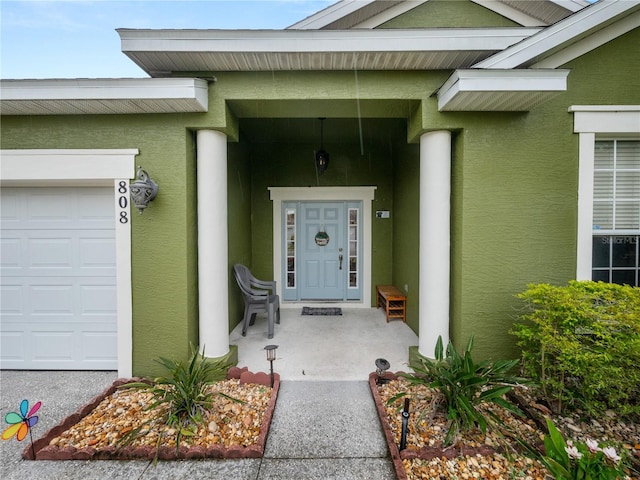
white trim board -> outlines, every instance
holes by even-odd
[[[625,138],[631,137],[640,139],[640,105],[609,106],[605,105],[595,105],[591,106],[571,106],[568,111],[574,113],[574,132],[579,134],[578,219],[577,225],[576,280],[590,280],[592,276],[593,190],[595,143],[597,137],[621,136]]]
[[[126,190],[124,194],[128,199],[129,179],[134,177],[135,167],[135,156],[139,154],[138,149],[123,149],[101,150],[97,149],[69,150],[45,149],[41,150],[0,150],[0,185],[25,186],[84,186],[107,185],[114,187],[114,202],[117,206],[119,198],[123,193],[118,191],[122,187]],[[118,376],[128,378],[132,376],[132,304],[131,281],[131,222],[119,222],[120,212],[125,212],[127,218],[131,219],[130,202],[124,207],[118,205],[114,219],[116,238],[117,323],[117,336]]]
[[[273,205],[273,263],[274,279],[282,279],[282,203],[289,201],[362,201],[363,235],[363,241],[362,300],[358,302],[351,301],[342,303],[352,308],[371,308],[372,225],[372,204],[377,186],[365,186],[357,187],[268,187]],[[281,308],[298,308],[301,303],[281,301]],[[311,305],[306,301],[304,305]]]

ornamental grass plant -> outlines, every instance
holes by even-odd
[[[483,403],[492,403],[522,417],[521,410],[503,398],[509,391],[524,380],[511,374],[519,360],[504,360],[492,362],[474,362],[471,356],[473,345],[473,335],[469,340],[463,355],[458,353],[450,341],[445,352],[441,336],[437,340],[434,359],[420,357],[418,365],[413,365],[414,374],[402,374],[411,385],[425,384],[439,392],[437,406],[445,412],[449,423],[444,443],[448,445],[454,442],[459,433],[478,427],[485,435],[488,425],[496,422],[501,423],[500,419],[488,410],[482,410],[477,407]],[[407,395],[407,392],[401,392],[387,401],[388,405]],[[422,412],[418,421],[427,413]]]
[[[159,408],[164,412],[162,423],[175,429],[177,433],[176,449],[182,436],[191,436],[197,428],[203,421],[203,413],[211,406],[214,393],[207,388],[213,381],[225,379],[229,365],[207,361],[203,350],[202,355],[195,346],[191,345],[191,354],[188,362],[160,357],[154,360],[168,370],[169,375],[158,377],[150,381],[133,382],[122,385],[121,389],[132,388],[144,390],[150,392],[153,400],[145,410],[151,410]],[[123,437],[121,443],[126,445],[139,436],[144,434],[150,426],[148,422],[133,430]],[[237,402],[241,402],[217,391],[218,394]]]

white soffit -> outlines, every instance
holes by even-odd
[[[439,111],[526,111],[562,92],[566,91],[568,70],[457,70],[443,85],[437,93]]]
[[[540,28],[437,28],[439,29],[321,30],[155,30],[118,29],[122,44],[122,51],[151,76],[168,76],[175,72],[266,71],[295,70],[417,70],[466,68],[479,60],[519,42],[538,32]]]
[[[474,65],[473,68],[507,69],[529,66],[591,35],[640,9],[640,1],[634,0],[601,0],[528,38]]]
[[[144,78],[142,79],[57,79],[35,80],[0,80],[0,112],[4,115],[125,114],[195,112],[206,112],[208,108],[208,84],[206,80],[190,78]]]

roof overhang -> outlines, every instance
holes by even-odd
[[[474,65],[473,68],[501,69],[508,69],[538,66],[550,67],[553,65],[542,63],[544,59],[555,56],[560,52],[569,49],[585,39],[593,39],[588,48],[593,49],[615,37],[640,26],[640,1],[617,1],[599,1],[528,38]],[[584,53],[584,50],[576,49],[572,58]],[[571,56],[566,55],[561,57],[564,62],[571,60]],[[615,24],[619,27],[617,29],[608,28]],[[609,29],[609,36],[605,33]]]
[[[528,111],[533,107],[567,90],[567,77],[570,70],[472,70],[458,70],[451,75],[437,93],[439,111]]]
[[[0,80],[0,110],[3,115],[49,115],[80,114],[134,114],[151,113],[206,112],[208,108],[208,84],[206,80],[190,78],[144,78],[142,79],[68,79],[24,80]]]
[[[362,28],[375,28],[394,18],[407,12],[419,6],[429,0],[405,0],[401,1],[383,0],[341,0],[286,28],[289,29],[339,29]],[[533,1],[511,0],[470,0],[523,26],[548,26],[591,4],[584,0],[539,0]]]
[[[539,28],[440,28],[436,29],[331,30],[160,30],[118,29],[124,53],[152,77],[169,76],[176,72],[266,71],[301,70],[424,70],[466,68],[537,33]]]

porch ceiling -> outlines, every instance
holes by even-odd
[[[325,145],[340,143],[357,143],[361,141],[368,145],[383,145],[388,148],[389,143],[401,142],[405,143],[407,139],[407,124],[405,120],[401,119],[379,118],[375,119],[369,118],[334,118],[329,117],[324,121],[323,132]],[[245,118],[240,120],[240,129],[242,138],[252,143],[273,144],[320,144],[320,121],[316,118]]]

